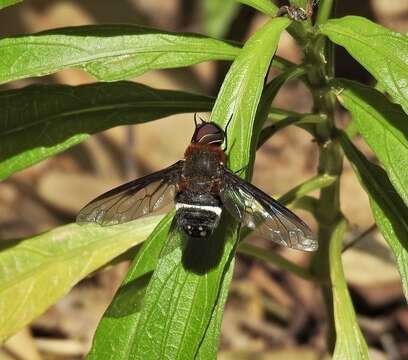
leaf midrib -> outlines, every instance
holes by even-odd
[[[388,60],[390,58],[394,59],[393,63],[397,65],[403,70],[404,70],[404,62],[397,57],[393,56],[393,54],[388,54],[388,51],[384,49],[386,48],[384,46],[378,47],[375,49],[372,48],[369,43],[362,40],[355,36],[354,37],[355,32],[353,31],[352,33],[346,32],[342,32],[341,30],[332,28],[332,32],[336,33],[345,37],[349,37],[353,39],[353,40],[362,44],[367,48],[368,48],[373,52],[379,53],[383,56],[382,57]],[[350,48],[350,44],[346,44],[340,45],[346,48]],[[376,36],[388,36],[385,34],[376,34]],[[369,36],[372,37],[372,35]]]
[[[16,283],[21,282],[20,279],[27,278],[27,273],[31,273],[34,271],[43,271],[43,268],[53,264],[58,263],[65,262],[74,258],[80,258],[82,253],[86,251],[94,249],[96,244],[101,242],[105,243],[102,248],[106,247],[110,247],[112,242],[116,242],[119,240],[117,238],[136,230],[134,229],[124,230],[113,235],[107,235],[101,239],[97,239],[83,246],[79,246],[69,251],[62,254],[52,254],[47,260],[47,258],[38,265],[33,268],[28,269],[22,272],[18,275],[13,277],[13,279],[8,281],[2,282],[0,289],[0,294],[16,284]],[[97,251],[101,252],[101,247],[99,247]],[[138,228],[138,232],[142,232],[140,228]],[[148,233],[145,235],[148,236]]]
[[[124,49],[98,53],[92,55],[76,58],[75,61],[68,61],[61,65],[56,63],[53,67],[57,68],[72,67],[79,66],[92,65],[92,62],[128,55],[129,57],[138,55],[169,52],[172,53],[200,54],[200,55],[204,54],[210,56],[218,56],[224,60],[233,59],[239,51],[239,47],[234,51],[224,51],[213,49],[209,50],[205,47],[191,46],[186,45],[185,49],[175,49],[170,46],[161,46],[159,51],[156,47],[151,48],[149,47]],[[42,44],[36,42],[28,45],[39,46],[38,45],[53,47],[60,47],[62,46],[75,49],[84,52],[89,52],[88,50],[65,44],[53,43],[54,44],[46,43]],[[44,71],[44,65],[39,65],[34,67],[30,67],[30,71]],[[26,74],[26,71],[12,71],[10,73],[17,76]],[[22,44],[0,45],[0,49],[6,47],[27,45],[27,44]],[[14,64],[9,68],[13,70]]]
[[[75,116],[90,113],[95,113],[104,112],[109,110],[128,109],[134,109],[146,107],[164,108],[173,109],[207,105],[212,103],[203,101],[191,101],[181,102],[172,100],[172,101],[157,100],[155,101],[144,101],[141,103],[135,104],[129,103],[113,104],[96,107],[87,107],[72,111],[67,111],[45,117],[38,120],[26,123],[24,125],[0,132],[0,138],[35,126],[52,121],[53,120],[70,116]]]

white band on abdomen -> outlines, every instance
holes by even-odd
[[[204,210],[212,212],[219,216],[221,215],[222,210],[221,208],[217,206],[199,205],[190,204],[182,203],[176,203],[176,210],[184,208],[191,208]]]

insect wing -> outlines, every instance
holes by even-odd
[[[318,244],[309,227],[304,222],[288,209],[251,184],[243,180],[227,169],[225,169],[223,183],[223,187],[220,194],[224,207],[230,212],[233,217],[244,225],[254,230],[263,237],[270,239],[277,243],[294,249],[306,251],[314,251],[318,249]]]
[[[76,220],[77,223],[97,223],[101,225],[111,225],[123,223],[140,217],[160,209],[174,200],[175,193],[177,184],[180,178],[183,165],[183,161],[179,161],[169,167],[141,178],[128,182],[101,195],[85,206],[79,213]]]

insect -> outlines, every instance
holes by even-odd
[[[77,217],[77,223],[97,223],[103,225],[112,225],[126,222],[158,210],[174,201],[176,209],[175,221],[176,229],[189,238],[200,239],[208,238],[217,227],[224,209],[243,225],[258,232],[262,236],[280,244],[297,250],[312,251],[317,250],[318,244],[308,226],[292,212],[262,191],[239,177],[226,167],[226,155],[222,146],[227,141],[225,132],[213,122],[196,123],[196,127],[190,144],[186,149],[184,159],[162,170],[124,184],[105,193],[93,200],[80,211]]]

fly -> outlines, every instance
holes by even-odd
[[[190,145],[186,149],[184,159],[162,170],[124,184],[105,193],[93,200],[80,211],[77,217],[77,223],[97,223],[101,225],[112,225],[127,222],[156,211],[173,202],[176,208],[175,222],[176,228],[189,238],[198,239],[208,238],[218,226],[222,212],[226,210],[241,224],[255,231],[261,236],[284,246],[298,250],[316,251],[318,244],[309,227],[291,211],[262,191],[239,177],[226,167],[226,156],[222,145],[226,140],[226,133],[217,125],[210,122],[197,123]]]

